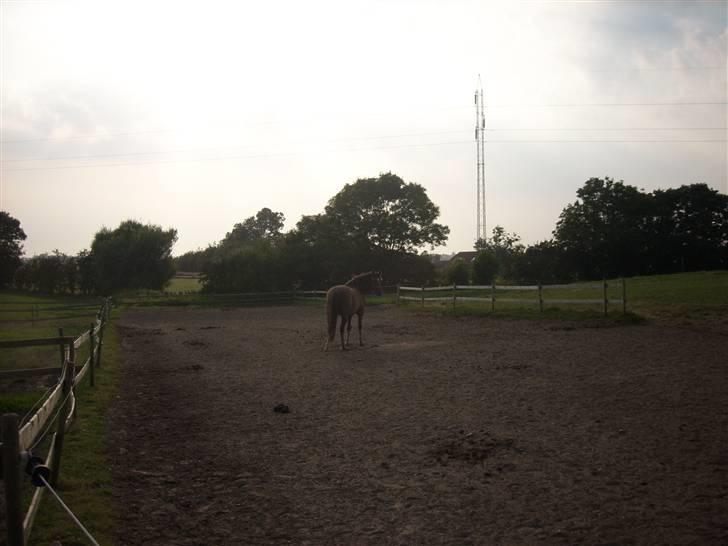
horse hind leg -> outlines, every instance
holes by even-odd
[[[341,345],[342,351],[346,350],[346,348],[344,336],[344,332],[347,322],[347,321],[342,315],[342,318],[340,328],[340,335]]]
[[[346,347],[350,346],[350,336],[352,328],[352,317],[349,317],[349,318],[347,322],[347,328]]]
[[[363,312],[362,314],[358,314],[358,324],[359,342],[359,346],[363,346],[364,345],[362,339],[362,330]]]

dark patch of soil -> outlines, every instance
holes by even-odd
[[[124,359],[120,396],[110,414],[110,447],[119,516],[119,544],[207,545],[218,544],[727,544],[728,532],[728,336],[652,324],[607,328],[572,328],[552,322],[446,318],[383,306],[366,309],[363,348],[358,347],[354,328],[352,350],[322,352],[325,335],[324,310],[312,307],[279,307],[226,310],[128,310],[120,321]],[[190,346],[189,332],[211,324],[223,326],[205,333],[206,345]],[[294,410],[284,416],[271,410],[283,401]]]

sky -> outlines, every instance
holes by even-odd
[[[148,2],[0,0],[0,207],[22,222],[27,256],[57,249],[70,255],[89,247],[97,230],[132,219],[178,229],[175,255],[219,241],[236,224],[266,206],[285,215],[287,231],[304,215],[322,213],[327,201],[347,183],[389,172],[424,186],[451,231],[448,243],[434,252],[448,253],[472,249],[476,234],[476,160],[474,92],[481,78],[485,101],[486,228],[500,225],[529,244],[550,238],[560,213],[588,178],[608,176],[647,191],[701,182],[728,194],[728,8],[725,1],[684,2],[623,0],[599,1],[517,2],[393,0],[360,1]]]

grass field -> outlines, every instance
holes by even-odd
[[[713,271],[625,278],[628,311],[646,317],[667,314],[677,315],[681,314],[722,313],[728,312],[728,271]],[[565,287],[552,288],[548,286],[543,287],[544,308],[548,315],[560,317],[560,312],[570,315],[581,311],[591,314],[601,312],[602,303],[582,304],[549,303],[549,300],[564,299],[582,299],[603,300],[603,288],[600,282],[578,283]],[[496,289],[496,312],[502,315],[512,313],[517,316],[530,315],[529,310],[538,312],[538,292],[533,290],[504,290]],[[492,312],[490,301],[470,302],[464,300],[456,302],[457,310],[465,314],[484,314]],[[440,305],[452,307],[453,290],[425,291],[425,302],[434,304],[438,300],[426,301],[433,298],[449,298]],[[607,297],[610,301],[622,299],[622,279],[609,279]],[[457,290],[457,297],[477,297],[490,298],[490,289],[482,290]],[[402,291],[401,295],[420,298],[422,293],[418,291]],[[615,303],[609,307],[611,313],[621,313],[621,304]],[[517,299],[522,301],[513,302],[506,299]],[[414,301],[408,301],[412,305],[419,305]]]
[[[170,293],[185,292],[199,292],[202,286],[198,278],[189,276],[174,276],[165,290]]]

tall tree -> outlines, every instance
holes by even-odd
[[[401,253],[412,253],[426,245],[433,247],[445,242],[449,233],[449,227],[436,222],[439,215],[439,209],[429,198],[423,186],[415,183],[405,183],[397,174],[385,173],[376,178],[366,178],[347,185],[331,199],[326,207],[325,212],[335,225],[347,238],[380,250]]]
[[[263,208],[254,215],[235,225],[230,233],[229,231],[219,245],[224,249],[228,249],[251,243],[263,239],[273,239],[279,237],[284,224],[285,219],[283,213],[275,212],[268,208]]]
[[[173,229],[163,230],[160,226],[140,223],[132,220],[123,221],[114,231],[104,228],[95,234],[91,250],[97,288],[103,294],[108,294],[125,289],[162,289],[175,273],[170,251],[177,239],[177,231]]]
[[[653,272],[669,272],[674,271],[728,268],[728,197],[710,188],[705,184],[693,184],[665,190],[657,190],[652,193],[652,216],[650,252],[653,262]]]
[[[14,273],[20,266],[22,262],[23,249],[22,242],[26,239],[26,235],[21,226],[20,221],[13,217],[8,213],[4,211],[0,211],[0,288],[12,282]]]
[[[636,274],[643,270],[647,247],[650,202],[649,197],[634,187],[608,177],[604,179],[591,178],[577,192],[577,201],[566,206],[559,217],[554,234],[555,243],[561,248],[567,259],[572,260],[581,277],[592,278]]]

